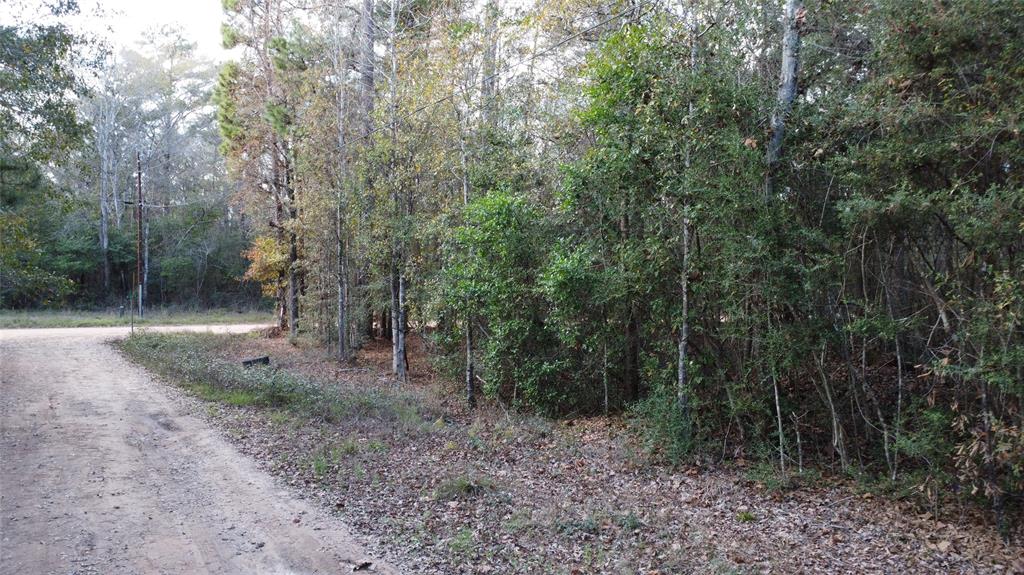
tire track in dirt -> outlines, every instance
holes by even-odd
[[[72,328],[60,329],[0,330],[0,575],[32,574],[309,574],[350,572],[363,561],[374,561],[370,573],[398,573],[394,568],[367,556],[342,523],[282,489],[203,422],[182,412],[175,401],[144,371],[126,361],[104,342],[128,333],[126,328]],[[247,331],[259,326],[190,326],[182,328],[147,328],[198,331]]]

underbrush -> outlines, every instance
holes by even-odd
[[[406,424],[413,421],[426,425],[426,420],[410,397],[373,388],[356,389],[330,385],[309,379],[272,365],[247,367],[220,357],[217,351],[228,347],[237,338],[246,336],[215,334],[170,334],[142,332],[121,342],[119,347],[133,359],[160,374],[169,378],[202,399],[237,406],[252,406],[299,412],[306,417],[332,423],[354,418],[368,418]]]

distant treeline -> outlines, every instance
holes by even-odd
[[[5,48],[24,50],[20,65],[30,67],[38,62],[64,64],[68,69],[40,79],[40,92],[47,82],[66,82],[78,95],[66,103],[65,115],[53,119],[61,149],[41,147],[36,158],[19,147],[30,139],[5,138],[5,153],[0,156],[0,187],[6,224],[4,254],[6,265],[0,283],[0,306],[22,308],[59,307],[97,308],[126,306],[141,283],[146,306],[251,307],[260,303],[259,285],[244,280],[249,233],[243,217],[230,209],[232,189],[217,150],[219,138],[210,99],[216,78],[216,66],[195,56],[193,47],[171,28],[154,35],[139,50],[83,61],[89,45],[58,24],[19,28],[19,36],[4,36]],[[35,94],[45,116],[45,94]],[[139,184],[142,188],[142,210],[138,210]]]

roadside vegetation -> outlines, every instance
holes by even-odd
[[[239,311],[223,309],[197,310],[158,309],[147,310],[145,318],[131,317],[130,311],[94,311],[24,310],[0,310],[0,329],[31,328],[88,327],[127,326],[134,322],[136,326],[175,325],[229,324],[235,323],[250,324],[266,324],[274,322],[272,312],[255,310]]]
[[[411,342],[410,385],[400,385],[387,373],[389,347],[378,341],[365,347],[354,363],[341,365],[308,340],[269,339],[260,335],[162,334],[144,332],[119,344],[125,353],[188,392],[193,412],[217,425],[241,449],[277,477],[343,517],[372,546],[410,571],[425,573],[723,573],[803,570],[822,572],[949,572],[1003,573],[1020,567],[1018,548],[1005,546],[977,513],[970,512],[956,523],[931,515],[918,499],[891,500],[841,477],[793,474],[785,484],[771,465],[752,462],[668,466],[621,417],[554,419],[518,414],[486,400],[470,413],[451,384],[436,376],[419,340]],[[271,366],[243,368],[241,360],[269,354]]]

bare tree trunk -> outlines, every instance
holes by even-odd
[[[784,433],[782,420],[780,399],[777,378],[773,373],[771,377],[773,387],[775,404],[777,419],[778,445],[780,467],[780,471],[785,475],[785,461],[784,438]]]
[[[105,295],[109,296],[110,288],[111,268],[109,252],[109,208],[106,194],[104,173],[101,171],[101,181],[99,193],[100,205],[99,232],[99,239],[102,262],[102,278]]]
[[[375,96],[375,86],[374,45],[375,39],[374,6],[373,0],[362,0],[362,25],[360,65],[360,77],[362,90],[363,134],[364,138],[368,136],[372,130],[372,120]]]
[[[465,385],[467,404],[471,409],[476,407],[476,401],[474,381],[475,379],[475,372],[473,338],[473,326],[471,317],[467,317],[465,326],[466,332],[466,355],[465,378]]]
[[[676,398],[678,411],[684,422],[689,423],[690,419],[690,405],[688,383],[688,374],[687,370],[689,325],[688,321],[689,305],[688,285],[689,281],[689,244],[690,224],[688,218],[684,218],[683,223],[681,289],[682,324],[680,328],[678,347],[678,366]]]
[[[348,60],[345,54],[345,49],[342,44],[340,32],[336,32],[337,44],[333,48],[332,54],[335,72],[340,79],[336,95],[337,119],[337,140],[339,159],[337,182],[338,188],[338,196],[336,208],[336,226],[337,270],[336,284],[337,296],[337,321],[336,334],[338,342],[337,354],[339,362],[347,362],[350,358],[350,347],[348,339],[349,321],[348,317],[349,295],[348,291],[347,238],[343,217],[344,213],[343,206],[345,202],[345,183],[347,179],[347,169],[348,149],[345,128],[346,99],[344,78],[347,71]]]
[[[359,114],[360,140],[363,146],[368,145],[370,136],[374,130],[374,119],[373,114],[376,99],[375,82],[375,47],[376,32],[374,0],[362,0],[360,20],[359,46],[357,60],[359,75],[359,99],[357,107]],[[354,315],[355,322],[354,331],[358,333],[365,333],[368,340],[374,338],[374,321],[378,310],[371,309],[365,297],[368,278],[368,257],[365,246],[358,241],[350,245],[349,259],[353,267],[353,279],[354,289],[349,302],[350,309],[359,309],[360,313]],[[359,213],[359,221],[357,225],[361,229],[368,224],[375,209],[375,197],[370,191],[373,181],[373,174],[368,172],[356,185],[362,186],[366,199]],[[380,323],[380,332],[384,331],[385,321]],[[363,321],[367,321],[366,325],[357,325]],[[352,344],[358,344],[353,338]]]
[[[398,341],[399,331],[398,274],[397,270],[393,263],[390,278],[390,316],[392,352],[392,373],[398,376],[400,371],[399,358],[399,345]]]
[[[102,97],[97,104],[97,121],[95,122],[96,142],[100,159],[98,188],[100,205],[99,240],[102,263],[102,282],[105,297],[109,297],[111,284],[111,267],[109,251],[109,231],[110,209],[108,202],[108,193],[112,187],[110,170],[111,158],[110,142],[111,138],[109,122],[109,103]],[[116,211],[116,192],[115,195],[115,213]]]
[[[800,31],[805,15],[802,0],[786,0],[784,19],[785,30],[783,35],[782,60],[776,103],[770,119],[771,137],[767,146],[765,191],[766,197],[771,197],[774,192],[774,178],[781,152],[785,130],[785,122],[790,113],[796,93],[800,45]]]
[[[284,207],[279,189],[280,163],[275,155],[272,160],[272,183],[275,214],[271,224],[276,231],[276,239],[283,243],[285,239],[285,230],[282,224],[284,217]],[[288,316],[288,291],[286,283],[288,277],[287,270],[281,272],[278,279],[280,287],[276,291],[278,326],[282,332],[288,328],[289,321]]]
[[[340,201],[337,210],[337,261],[338,265],[337,282],[337,328],[338,350],[338,361],[347,362],[350,358],[348,336],[348,275],[344,235],[341,217],[342,213]]]
[[[114,217],[115,227],[120,229],[122,220],[123,208],[123,200],[118,193],[119,181],[119,168],[120,162],[115,159],[114,151],[110,148],[114,145],[110,140],[110,135],[108,134],[104,145],[107,146],[105,162],[106,182],[108,193],[114,209]]]
[[[467,404],[472,410],[476,405],[476,400],[474,386],[475,373],[473,339],[473,324],[474,312],[471,301],[467,300],[466,305],[467,309],[465,321],[466,343],[465,388]],[[470,188],[468,174],[468,164],[466,144],[460,118],[460,140],[462,171],[462,183],[463,203],[464,207],[468,206],[470,193]]]
[[[294,229],[288,231],[289,238],[288,281],[289,334],[293,337],[297,335],[299,317],[298,300],[299,288],[298,267],[298,243],[297,234]],[[294,224],[297,216],[294,193],[291,183],[286,175],[285,187],[288,203],[289,221]]]
[[[399,370],[397,372],[399,380],[405,382],[408,378],[407,334],[408,327],[407,286],[407,280],[403,272],[399,272],[398,279],[398,300],[399,304],[398,323],[398,331],[395,338],[397,342],[397,358]]]
[[[602,375],[603,395],[603,402],[604,414],[608,416],[610,405],[610,401],[608,369],[608,352],[607,341],[605,341],[603,348]]]
[[[392,197],[395,221],[399,229],[395,231],[396,235],[393,239],[392,256],[392,316],[393,372],[400,381],[407,381],[407,367],[405,340],[407,323],[405,261],[402,233],[402,217],[404,209],[400,188],[401,182],[396,179],[396,157],[398,141],[397,122],[398,111],[397,90],[397,23],[400,0],[391,0],[389,25],[390,81],[390,129],[391,133],[390,174],[392,181]]]
[[[832,425],[832,442],[833,448],[839,455],[841,468],[844,472],[848,469],[849,465],[845,444],[843,430],[834,401],[830,383],[824,370],[825,362],[825,350],[823,346],[821,357],[818,360],[818,368],[830,413]]]
[[[293,233],[289,233],[289,256],[288,279],[288,295],[289,331],[290,335],[294,337],[297,333],[299,315],[298,304],[298,279],[296,271],[297,253],[298,253],[296,235]]]
[[[487,0],[484,10],[484,31],[486,44],[483,55],[481,93],[484,124],[489,126],[493,118],[494,100],[497,83],[496,65],[497,55],[497,23],[499,12],[497,0]]]
[[[630,304],[630,317],[627,322],[625,332],[626,343],[623,380],[628,400],[634,402],[640,399],[640,379],[639,352],[640,348],[639,337],[639,323],[636,317],[637,312],[635,304]]]
[[[688,427],[690,419],[690,406],[687,365],[688,357],[689,317],[689,251],[690,219],[684,215],[682,223],[682,243],[680,289],[682,313],[682,323],[679,330],[678,351],[678,365],[676,397],[677,408],[682,419]],[[691,80],[696,78],[698,42],[696,14],[692,12],[688,15],[691,40],[689,63]],[[692,165],[690,144],[687,139],[684,161],[687,176],[683,202],[688,204],[691,191],[689,183],[690,171]],[[688,116],[691,122],[694,118],[695,106],[691,97],[688,103]]]

